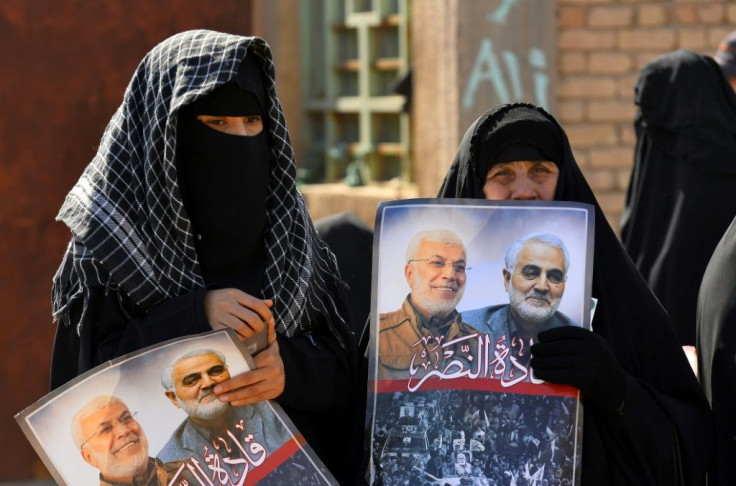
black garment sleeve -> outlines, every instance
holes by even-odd
[[[51,389],[56,388],[79,375],[104,362],[149,346],[182,336],[199,333],[211,330],[206,317],[203,306],[205,287],[160,303],[144,315],[135,314],[131,317],[120,294],[116,291],[94,286],[90,291],[87,310],[78,332],[76,327],[58,324],[51,365]],[[71,322],[79,322],[82,311],[80,302],[71,309]]]
[[[357,347],[351,334],[342,332],[343,341],[342,345],[325,325],[309,334],[292,337],[277,335],[279,348],[285,371],[285,389],[281,396],[276,399],[310,445],[341,484],[352,484],[355,480],[362,457],[362,426],[364,418],[365,402],[358,397]]]
[[[277,338],[286,376],[285,390],[277,400],[283,407],[312,412],[325,412],[331,409],[341,409],[349,398],[344,392],[350,385],[350,368],[347,354],[338,341],[328,330],[290,338],[279,334]]]
[[[708,432],[699,433],[678,428],[676,420],[667,410],[675,407],[684,408],[676,399],[664,396],[649,385],[641,382],[627,374],[625,404],[620,414],[601,410],[589,403],[584,409],[584,454],[597,460],[583,468],[582,484],[617,484],[646,485],[650,484],[699,485],[704,484],[704,475],[688,474],[693,467],[685,467],[688,459],[684,454],[685,449],[693,447],[700,451],[702,455],[707,456],[708,444],[699,439]],[[701,425],[694,414],[691,421],[693,430]],[[700,467],[705,468],[708,462],[702,458]]]

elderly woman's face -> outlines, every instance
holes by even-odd
[[[226,116],[198,115],[197,118],[208,127],[226,134],[240,136],[254,136],[260,133],[263,129],[263,123],[261,115],[243,116]]]
[[[486,200],[553,200],[559,174],[559,169],[555,163],[550,161],[515,161],[495,164],[488,171],[483,189]]]

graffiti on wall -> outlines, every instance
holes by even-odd
[[[548,92],[549,82],[548,65],[545,53],[540,47],[532,47],[524,52],[516,52],[511,49],[496,49],[491,37],[484,37],[480,40],[473,65],[462,98],[462,106],[465,111],[474,107],[479,90],[493,89],[499,103],[507,103],[524,100],[531,101],[540,106],[548,107]],[[499,27],[498,32],[506,26],[513,8],[519,0],[504,0],[499,7],[487,15],[486,19]],[[522,79],[526,73],[531,79],[531,92],[525,93]]]

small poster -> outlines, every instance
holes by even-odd
[[[333,485],[337,483],[277,403],[269,401],[238,407],[219,401],[213,391],[215,384],[255,368],[246,344],[241,342],[233,330],[222,330],[174,340],[127,355],[97,367],[56,390],[16,415],[16,419],[31,443],[59,485],[168,485],[172,486],[277,485]]]
[[[369,479],[375,485],[508,485],[579,484],[582,449],[582,409],[577,388],[547,383],[534,376],[529,348],[536,342],[538,332],[561,326],[579,326],[590,329],[594,210],[588,204],[561,202],[417,199],[382,203],[377,212],[374,245],[373,294],[369,362],[367,426],[371,455]]]

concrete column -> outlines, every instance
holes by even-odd
[[[486,110],[498,104],[525,101],[546,107],[554,113],[554,84],[556,68],[556,1],[508,0],[489,2],[485,0],[427,0],[412,3],[411,29],[414,88],[412,119],[414,173],[420,196],[434,197],[467,127]]]
[[[270,46],[274,59],[276,75],[276,88],[289,131],[297,163],[301,161],[308,147],[303,146],[301,132],[303,113],[303,100],[301,84],[302,71],[310,66],[302,66],[300,48],[300,5],[298,0],[280,0],[276,1],[252,0],[253,26],[251,35],[262,37]]]

